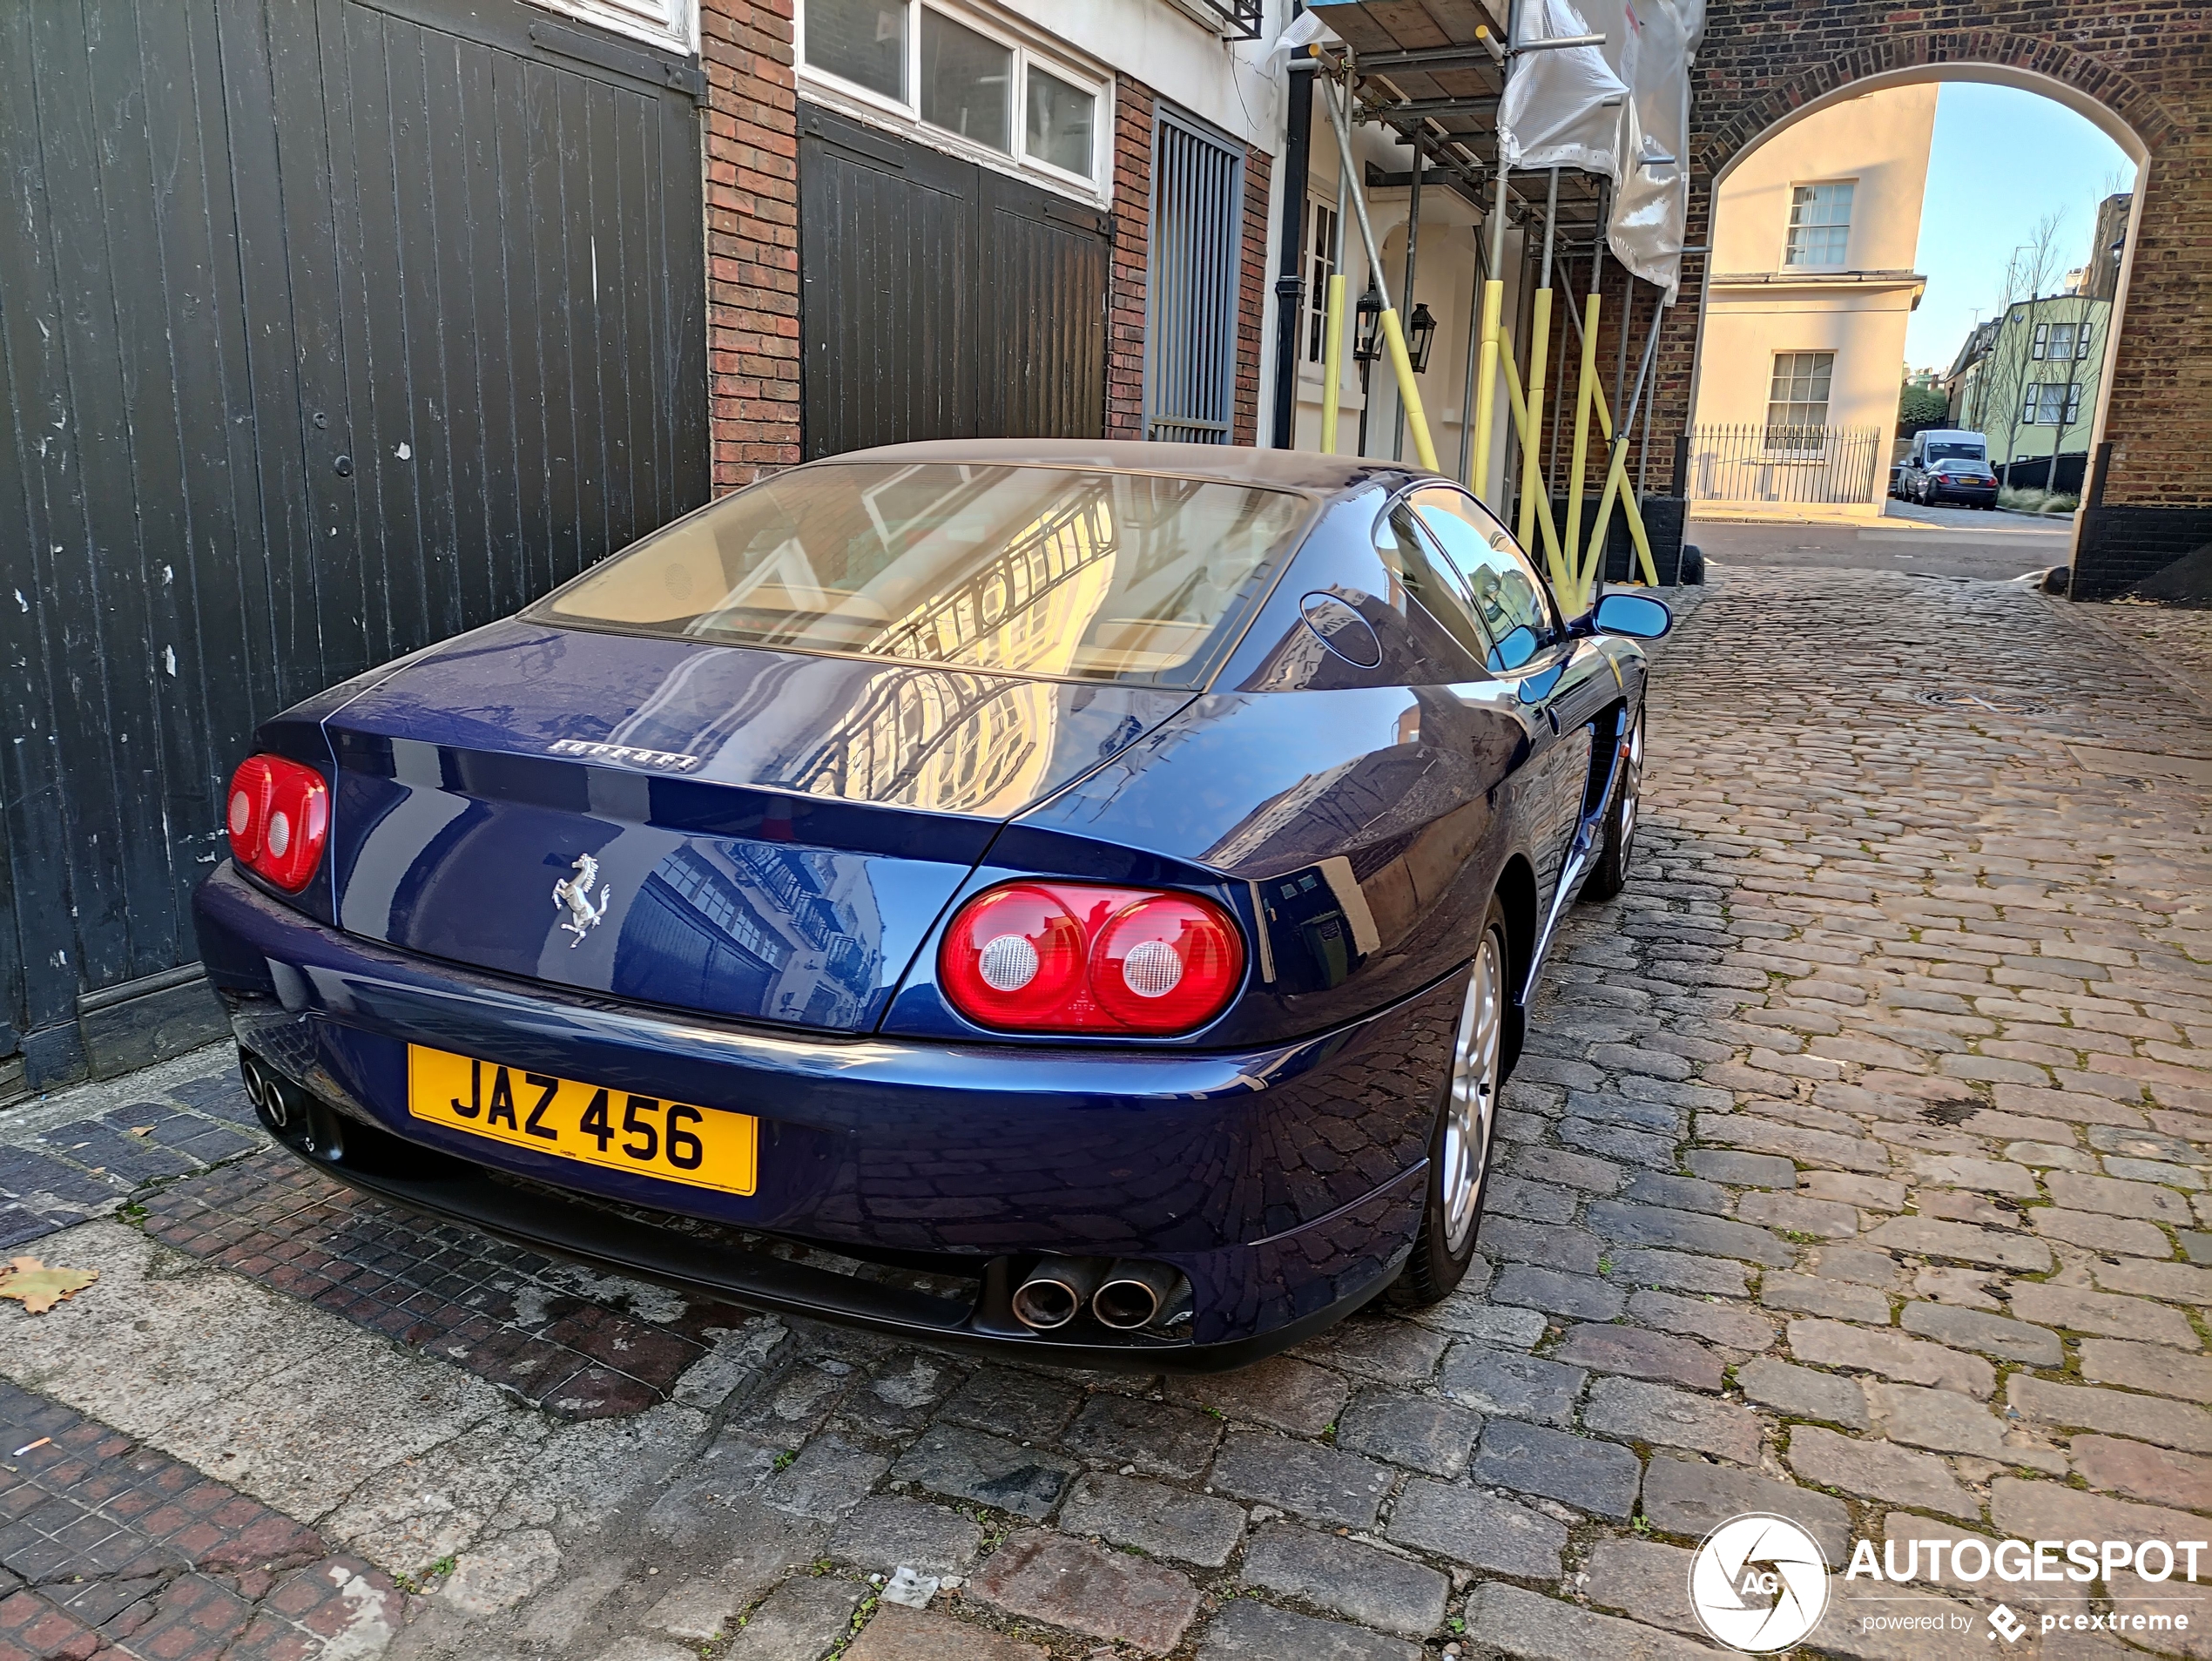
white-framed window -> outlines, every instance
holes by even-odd
[[[699,51],[698,0],[531,0],[531,3],[661,47],[695,56]]]
[[[2039,359],[2047,358],[2056,361],[2081,361],[2089,357],[2092,325],[2087,320],[2056,322],[2047,325],[2047,340],[2045,334],[2045,326],[2039,326],[2033,355]]]
[[[800,0],[797,22],[799,66],[806,78],[920,130],[919,135],[1022,171],[1103,196],[1109,120],[1109,91],[1098,77],[1056,57],[981,10],[948,0]]]
[[[2031,354],[2034,361],[2045,360],[2049,343],[2052,326],[2047,323],[2039,323],[2035,327]]]
[[[1335,253],[1339,210],[1335,204],[1316,200],[1310,203],[1305,264],[1305,325],[1301,334],[1303,361],[1318,365],[1323,361],[1325,334],[1328,281],[1336,273]]]
[[[2022,415],[2022,424],[2059,426],[2070,426],[2078,422],[2081,388],[2079,382],[2031,383],[2025,390]]]
[[[1801,451],[1820,448],[1826,426],[1835,354],[1833,351],[1793,351],[1774,354],[1768,410],[1765,447],[1769,451]]]
[[[1842,267],[1847,263],[1848,238],[1855,184],[1851,181],[1838,181],[1793,186],[1784,258],[1785,267]]]

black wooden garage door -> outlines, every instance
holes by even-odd
[[[1111,246],[1103,213],[1000,173],[802,104],[799,160],[805,454],[810,458],[871,445],[948,436],[1100,436],[1103,432],[1106,285]]]
[[[254,723],[306,694],[413,648],[492,619],[708,494],[698,119],[686,66],[508,0],[44,0],[0,7],[0,173],[8,193],[0,239],[0,377],[12,419],[0,457],[0,1058],[36,1027],[32,1055],[68,1046],[78,997],[195,958],[185,901],[219,854],[221,788]]]

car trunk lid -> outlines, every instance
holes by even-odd
[[[934,922],[1003,823],[1110,758],[1190,700],[1185,692],[991,677],[925,665],[783,653],[508,622],[463,637],[412,661],[326,719],[339,770],[332,853],[340,926],[353,933],[498,973],[665,1007],[832,1030],[868,1031]]]

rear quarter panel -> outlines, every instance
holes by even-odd
[[[1372,548],[1372,528],[1385,494],[1377,489],[1342,502],[1316,527],[1217,684],[1217,688],[1054,799],[1015,820],[993,845],[990,865],[1022,866],[1032,838],[1073,834],[1206,868],[1229,879],[1264,942],[1244,997],[1202,1041],[1227,1045],[1321,1030],[1413,994],[1465,962],[1501,868],[1529,841],[1514,793],[1531,731],[1516,698],[1474,662],[1392,582]],[[1359,611],[1382,647],[1382,663],[1366,669],[1331,652],[1303,620],[1299,600],[1323,592]]]

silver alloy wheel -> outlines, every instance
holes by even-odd
[[[1442,1145],[1441,1189],[1447,1252],[1456,1259],[1473,1229],[1484,1174],[1501,1068],[1506,969],[1496,929],[1486,928],[1474,962],[1458,1028]]]
[[[1640,798],[1641,766],[1643,750],[1644,724],[1642,714],[1639,712],[1630,735],[1622,780],[1620,844],[1622,868],[1625,870],[1633,840]]]

